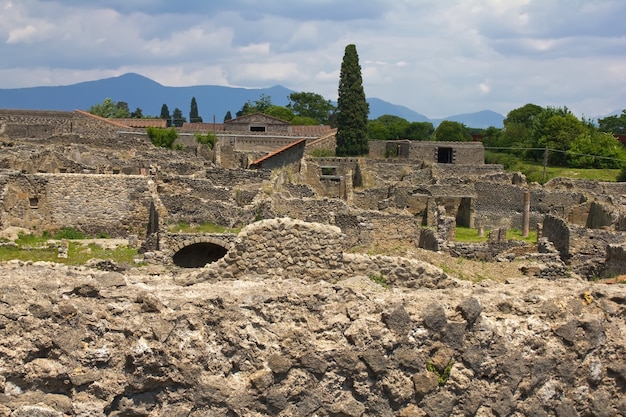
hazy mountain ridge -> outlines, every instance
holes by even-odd
[[[283,106],[289,103],[288,96],[294,91],[279,85],[267,88],[250,89],[210,85],[179,87],[171,87],[165,86],[139,74],[129,73],[121,76],[61,86],[54,86],[8,89],[0,89],[0,108],[42,110],[61,110],[70,111],[75,109],[88,110],[92,105],[100,103],[108,97],[115,101],[127,101],[130,111],[141,108],[144,115],[160,116],[162,105],[166,103],[171,114],[178,107],[186,118],[188,116],[191,98],[196,97],[199,113],[205,122],[222,122],[226,113],[230,111],[233,116],[248,101],[256,101],[263,94],[270,97],[273,104]],[[412,122],[431,122],[436,126],[443,120],[451,120],[463,123],[469,127],[484,128],[491,126],[501,127],[504,116],[489,110],[451,116],[439,119],[432,119],[409,108],[372,97],[367,99],[370,106],[370,119],[374,119],[386,114],[396,115]]]

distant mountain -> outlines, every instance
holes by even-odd
[[[404,106],[396,105],[390,103],[377,98],[369,98],[368,101],[370,110],[369,119],[375,119],[383,115],[394,115],[405,119],[411,122],[430,122],[431,120],[427,117]]]
[[[192,97],[196,98],[200,115],[205,122],[212,122],[214,117],[217,123],[221,123],[229,110],[233,116],[246,102],[258,100],[262,94],[270,97],[273,104],[283,106],[289,104],[288,96],[294,91],[279,85],[268,88],[250,89],[208,85],[184,87],[167,87],[139,74],[129,73],[121,76],[62,86],[0,89],[0,109],[60,110],[69,111],[77,109],[88,110],[92,105],[102,103],[107,96],[116,102],[121,101],[128,103],[129,109],[133,112],[138,106],[145,115],[159,116],[162,105],[166,103],[171,114],[178,107],[187,118]],[[476,113],[453,116],[443,119],[431,119],[404,106],[396,105],[377,98],[369,98],[371,120],[386,114],[395,115],[412,122],[432,122],[436,127],[441,120],[453,120],[461,122],[470,127],[502,126],[503,116],[488,110]]]
[[[435,119],[431,120],[435,126],[438,126],[440,122],[444,120],[453,121],[465,124],[466,126],[474,128],[487,128],[491,126],[501,128],[503,125],[504,116],[490,110],[484,110],[478,112],[455,115],[440,119]]]

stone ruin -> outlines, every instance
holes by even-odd
[[[299,161],[269,171],[220,166],[220,154],[193,146],[177,151],[154,148],[142,134],[84,116],[13,112],[0,113],[0,226],[37,231],[73,227],[85,233],[137,240],[149,268],[81,267],[13,261],[0,264],[0,417],[126,416],[404,416],[433,417],[456,416],[626,416],[625,315],[626,287],[587,281],[592,278],[624,273],[624,185],[557,179],[541,187],[496,166],[462,164],[462,150],[440,145],[442,162],[433,162],[433,148],[420,160],[405,142],[394,143],[398,158],[316,158],[304,155]],[[408,255],[410,248],[421,248],[497,265],[519,260],[529,276],[472,282],[458,279],[436,266]],[[176,229],[180,223],[210,223],[243,229],[237,234],[188,234]],[[467,244],[454,241],[457,226],[491,231],[486,244]],[[506,229],[525,229],[537,226],[539,238],[536,244],[506,240]],[[396,245],[407,251],[407,256],[369,255],[353,249],[378,248],[381,252]],[[228,161],[254,160],[258,156],[234,150]]]
[[[397,142],[398,157],[384,158],[383,143],[372,142],[370,158],[319,158],[306,155],[279,168],[254,170],[220,166],[222,160],[250,160],[264,153],[271,156],[277,145],[255,131],[246,136],[246,131],[263,125],[265,135],[276,125],[281,128],[274,135],[293,135],[292,129],[270,117],[272,125],[259,115],[235,125],[238,143],[256,143],[255,147],[235,147],[231,156],[218,145],[212,152],[190,144],[178,152],[154,147],[141,130],[120,126],[81,112],[46,112],[0,111],[3,154],[0,158],[2,197],[0,227],[17,226],[32,230],[56,230],[69,226],[91,235],[103,234],[115,237],[139,236],[143,251],[161,262],[200,266],[224,256],[233,237],[194,240],[194,236],[174,238],[167,228],[179,222],[194,223],[208,222],[227,227],[243,227],[258,220],[285,217],[339,227],[344,236],[343,249],[366,247],[379,242],[443,251],[455,256],[486,261],[508,261],[521,258],[533,262],[561,263],[561,268],[548,268],[546,277],[569,270],[588,279],[626,273],[619,248],[624,242],[626,223],[622,209],[626,184],[556,179],[544,185],[528,184],[522,175],[505,173],[500,166],[481,164],[482,147],[475,143],[457,145]],[[454,228],[458,226],[491,230],[492,237],[486,245],[455,243]],[[496,234],[496,230],[527,229],[533,224],[539,232],[539,243],[526,247]],[[189,262],[189,258],[208,251],[207,261]],[[320,147],[319,141],[307,139],[307,146]],[[439,155],[448,151],[450,158]],[[195,249],[184,249],[194,243]]]

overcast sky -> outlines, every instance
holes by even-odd
[[[136,72],[167,86],[216,85],[243,87],[268,87],[279,84],[293,90],[319,93],[329,99],[336,100],[340,66],[346,44],[356,44],[366,95],[406,106],[429,117],[442,117],[488,109],[504,114],[527,103],[569,107],[578,117],[604,115],[626,107],[626,0],[0,0],[0,88],[70,84]]]

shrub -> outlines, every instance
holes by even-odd
[[[165,148],[172,149],[174,142],[178,137],[178,134],[174,128],[170,128],[166,129],[162,128],[158,128],[148,127],[147,130],[148,137],[150,138],[152,143],[156,146]]]
[[[206,144],[211,149],[213,149],[216,141],[216,137],[213,133],[208,133],[204,135],[200,134],[195,134],[196,139],[198,143],[202,144]]]

